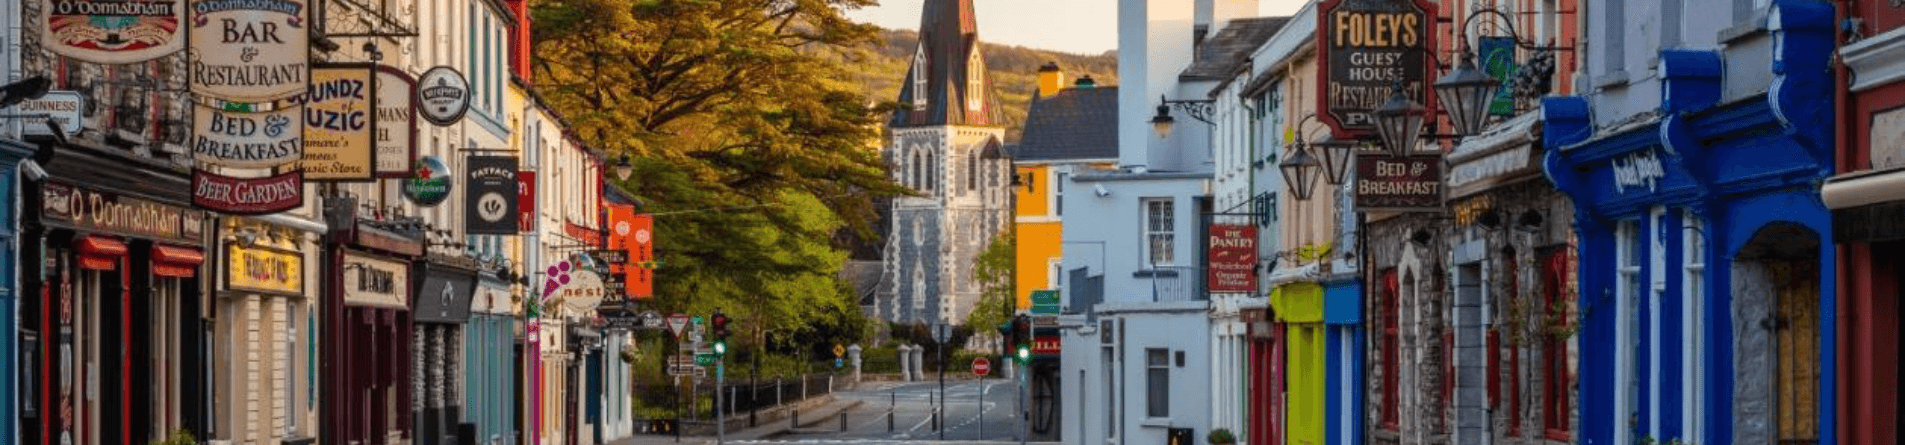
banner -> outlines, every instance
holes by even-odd
[[[1406,97],[1426,106],[1434,106],[1433,90],[1424,82],[1432,76],[1425,52],[1435,46],[1434,4],[1421,0],[1325,0],[1318,4],[1316,42],[1318,52],[1317,119],[1330,126],[1336,139],[1346,140],[1374,132],[1376,123],[1372,112],[1384,105],[1399,82]]]
[[[192,149],[195,160],[208,164],[227,167],[260,169],[275,167],[300,160],[303,154],[303,126],[298,124],[304,109],[301,105],[286,106],[273,111],[258,113],[231,111],[199,105],[195,107]]]
[[[40,21],[36,26],[41,32],[40,44],[54,53],[82,61],[103,64],[126,64],[146,61],[175,53],[183,49],[186,42],[184,24],[186,8],[184,0],[121,1],[117,0],[47,0],[42,3]],[[10,13],[21,13],[20,3],[11,3]]]
[[[374,180],[375,143],[373,137],[377,125],[371,113],[374,97],[371,88],[373,66],[366,64],[333,64],[312,67],[310,88],[306,94],[293,100],[305,104],[305,152],[300,165],[306,180],[316,182],[353,182]]]
[[[1441,155],[1435,154],[1398,157],[1385,153],[1364,153],[1356,155],[1355,211],[1439,211],[1443,208],[1444,191],[1441,171],[1443,164]]]
[[[627,259],[619,268],[624,277],[626,296],[633,300],[644,300],[652,297],[653,281],[652,214],[636,214],[633,205],[609,204],[610,237],[609,242],[610,249],[621,249],[627,252]]]
[[[518,161],[516,157],[502,156],[468,156],[464,163],[468,188],[465,194],[465,208],[466,234],[514,235],[519,233],[518,198],[518,187],[516,180]]]
[[[376,109],[375,113],[376,127],[376,176],[380,178],[403,178],[409,176],[411,164],[416,156],[416,126],[417,116],[412,98],[415,87],[415,80],[400,69],[380,64],[376,69]]]
[[[255,215],[276,213],[300,207],[304,202],[302,171],[291,171],[280,175],[258,178],[240,178],[223,176],[194,169],[192,182],[194,206],[225,214],[238,215]]]
[[[1249,224],[1232,225],[1215,224],[1210,227],[1208,283],[1210,292],[1242,292],[1249,293],[1258,291],[1257,275],[1255,267],[1258,260],[1257,241],[1257,226]]]
[[[235,102],[257,103],[280,99],[299,94],[307,85],[306,73],[310,68],[310,30],[306,29],[306,0],[197,0],[191,4],[191,66],[190,87],[194,94]]]
[[[519,230],[524,233],[534,232],[536,228],[536,171],[517,171],[518,189],[518,202]]]

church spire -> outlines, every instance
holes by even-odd
[[[1001,122],[996,111],[997,101],[992,92],[979,42],[972,0],[925,0],[919,33],[919,41],[898,98],[899,106],[889,124],[894,127],[950,125],[994,126]]]

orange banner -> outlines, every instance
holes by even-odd
[[[608,249],[613,250],[628,250],[629,264],[610,265],[614,273],[624,273],[627,297],[632,300],[648,299],[652,297],[653,277],[649,262],[653,261],[652,248],[652,214],[636,214],[633,206],[620,204],[608,204],[610,235]]]

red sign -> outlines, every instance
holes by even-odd
[[[1257,229],[1254,224],[1230,225],[1217,224],[1211,226],[1209,238],[1209,256],[1208,283],[1210,292],[1255,292],[1258,288],[1257,276],[1255,268],[1258,258],[1257,245]]]
[[[1316,43],[1318,72],[1316,118],[1330,127],[1336,139],[1345,140],[1375,131],[1376,121],[1372,111],[1382,107],[1399,83],[1406,97],[1426,106],[1434,106],[1434,91],[1425,84],[1435,75],[1426,52],[1435,48],[1436,4],[1427,0],[1324,0],[1317,5]]]
[[[535,208],[536,184],[536,171],[517,171],[518,190],[519,226],[520,231],[526,233],[533,232],[536,227],[536,212]]]
[[[1061,338],[1058,336],[1039,335],[1034,337],[1031,351],[1033,355],[1058,355],[1061,350]]]
[[[972,363],[971,369],[973,374],[979,376],[984,376],[990,374],[990,361],[985,357],[976,357]]]
[[[568,221],[564,227],[564,231],[565,235],[579,240],[583,243],[592,246],[601,246],[603,241],[602,232],[596,229],[570,221]]]
[[[276,213],[295,208],[303,204],[303,180],[302,171],[294,171],[274,176],[259,178],[235,178],[194,170],[193,175],[193,204],[197,207],[212,210],[220,213],[240,215],[252,215]]]
[[[1438,154],[1413,155],[1398,157],[1385,153],[1364,153],[1359,155],[1356,163],[1355,206],[1357,211],[1396,211],[1400,212],[1423,211],[1440,212],[1443,206],[1444,192],[1442,185],[1442,157]]]
[[[631,299],[644,300],[653,298],[654,275],[653,271],[654,263],[653,245],[654,239],[653,214],[636,214],[632,220],[632,231],[629,242],[630,264],[625,269],[627,277],[627,293]]]

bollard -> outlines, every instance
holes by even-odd
[[[792,409],[791,418],[790,417],[791,423],[790,428],[799,428],[799,422],[798,420],[799,410],[797,406]]]
[[[843,433],[847,431],[847,412],[844,410],[838,413],[840,426],[839,431]]]
[[[896,390],[891,393],[890,397],[891,397],[888,414],[888,432],[895,432],[895,414],[897,399]]]

